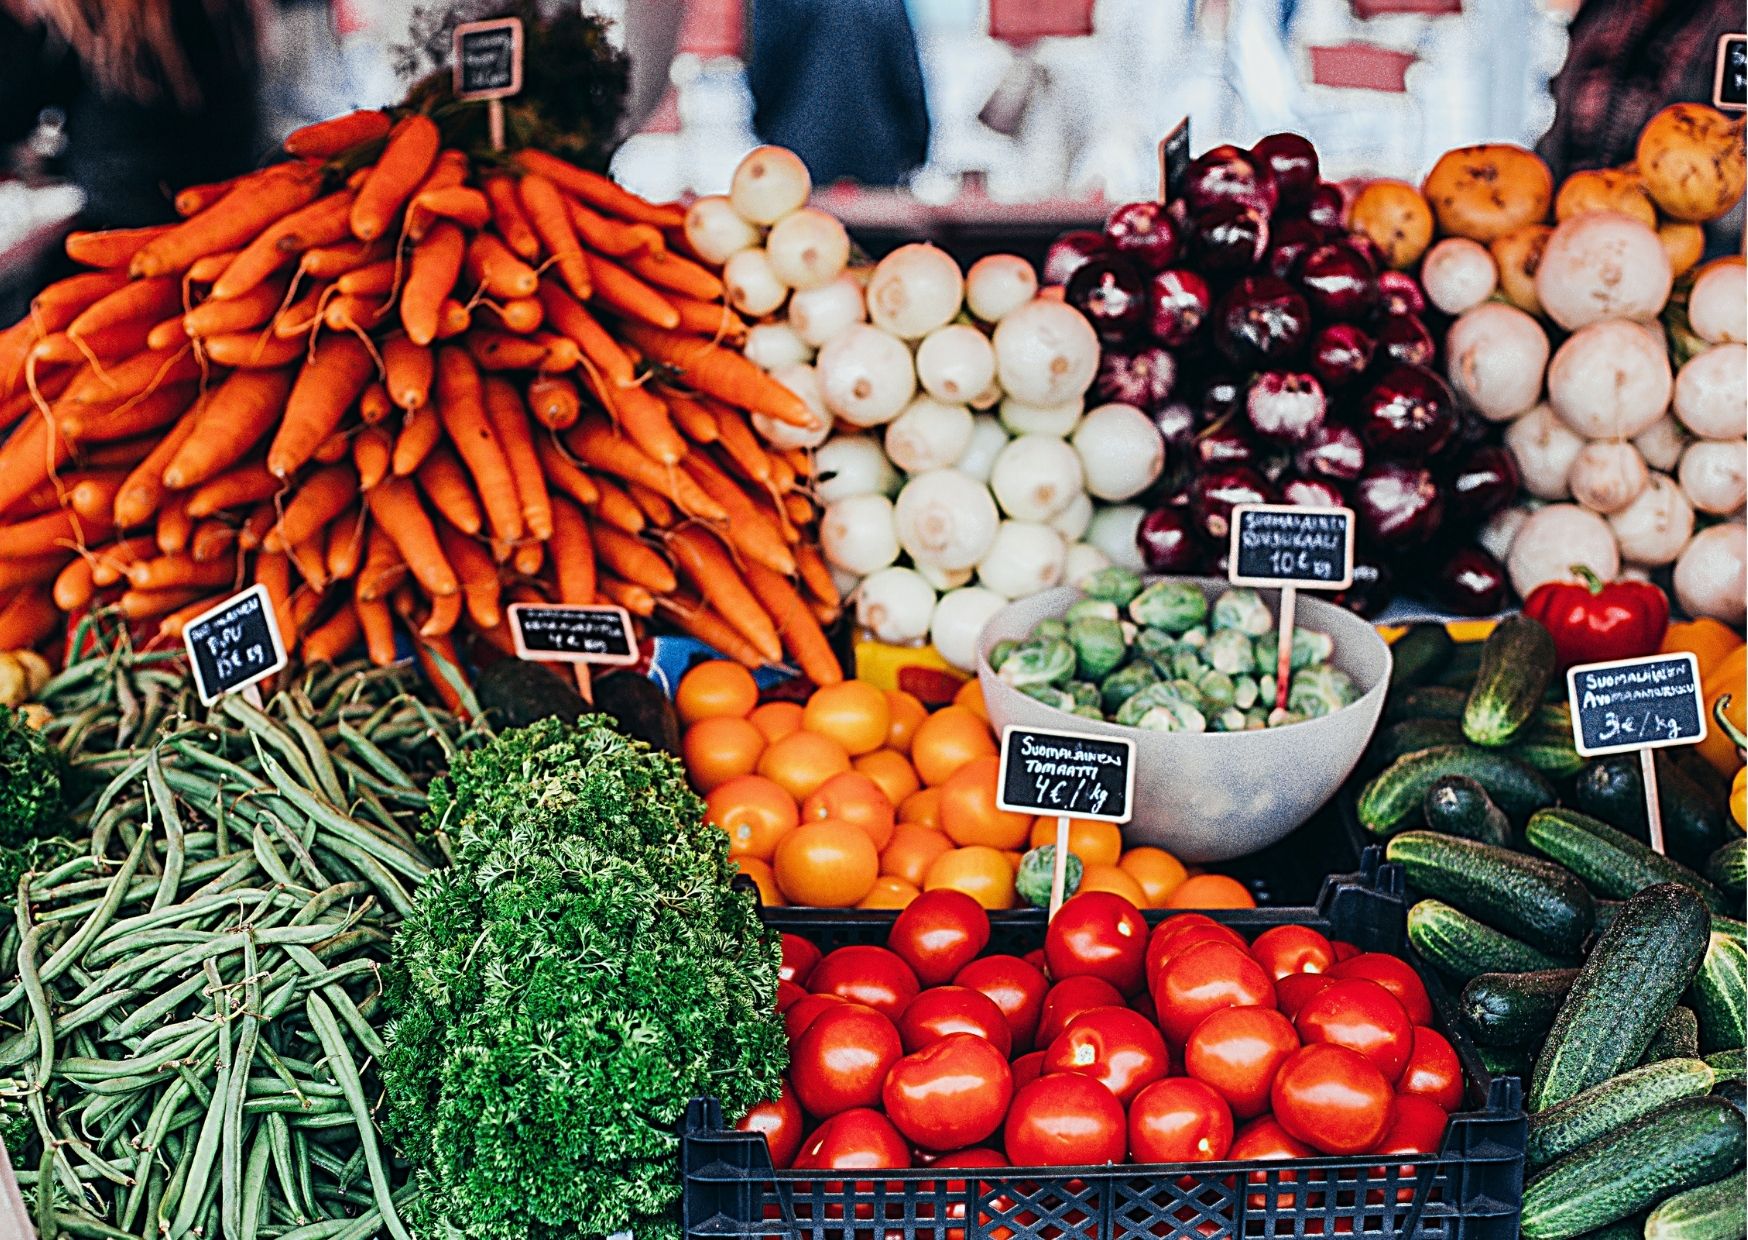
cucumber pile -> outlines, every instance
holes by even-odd
[[[1576,753],[1551,646],[1537,622],[1514,616],[1478,648],[1454,646],[1441,626],[1417,626],[1399,640],[1385,726],[1374,740],[1355,807],[1362,828],[1385,843],[1387,859],[1402,866],[1412,901],[1407,932],[1416,952],[1461,990],[1461,1013],[1491,1072],[1523,1076],[1530,1115],[1522,1235],[1532,1240],[1598,1235],[1733,1240],[1748,1234],[1744,1191],[1744,1046],[1748,1031],[1748,926],[1743,923],[1743,839],[1725,816],[1725,790],[1713,769],[1686,749],[1657,750],[1659,798],[1669,856],[1650,849],[1637,755],[1585,760]]]

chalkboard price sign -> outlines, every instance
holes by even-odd
[[[1001,810],[1125,823],[1133,816],[1134,758],[1135,746],[1133,740],[1035,729],[1010,724],[1003,731],[998,786],[998,805]]]
[[[1293,505],[1252,504],[1236,506],[1233,511],[1228,573],[1233,584],[1270,587],[1295,587],[1330,590],[1343,589],[1353,581],[1354,513],[1348,508],[1315,508]]]
[[[1183,181],[1190,159],[1189,149],[1190,139],[1190,120],[1186,116],[1159,142],[1160,188],[1159,200],[1163,203],[1181,195]]]
[[[453,33],[453,81],[456,98],[466,100],[492,100],[514,95],[521,91],[523,67],[523,25],[518,17],[457,24]]]
[[[1714,87],[1714,105],[1721,109],[1740,111],[1748,109],[1748,34],[1735,33],[1721,36],[1718,48]]]
[[[615,606],[566,606],[517,603],[506,609],[517,655],[523,659],[619,665],[635,664],[639,656],[628,610]]]
[[[1696,657],[1690,653],[1675,653],[1577,666],[1568,671],[1568,690],[1576,748],[1585,757],[1626,751],[1699,743],[1707,733],[1706,713]]]
[[[183,638],[202,703],[209,704],[225,694],[252,685],[284,667],[288,659],[265,587],[258,584],[200,614],[184,626]]]

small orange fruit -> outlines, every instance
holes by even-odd
[[[938,830],[941,824],[940,817],[941,788],[922,788],[905,798],[898,807],[898,821],[914,823]]]
[[[972,677],[963,684],[954,697],[954,704],[967,708],[987,723],[990,721],[980,681],[977,677]]]
[[[928,716],[928,710],[918,698],[906,691],[898,689],[887,689],[885,693],[889,708],[889,724],[885,746],[903,753],[907,753],[916,730]]]
[[[866,753],[882,747],[886,742],[890,724],[890,708],[884,693],[867,682],[849,680],[817,689],[804,707],[803,728],[834,739],[851,755]]]
[[[1184,865],[1167,851],[1156,847],[1140,846],[1125,851],[1117,864],[1141,886],[1147,901],[1145,907],[1155,908],[1166,907],[1168,899],[1187,876]]]
[[[771,701],[756,707],[747,718],[763,734],[768,744],[802,729],[803,708],[800,703],[788,701]]]
[[[828,737],[807,731],[798,731],[776,741],[766,747],[758,762],[757,772],[775,781],[799,802],[804,799],[829,778],[850,768],[850,760],[842,745]]]
[[[1069,852],[1080,858],[1083,863],[1117,864],[1121,853],[1121,833],[1116,824],[1097,820],[1071,819],[1069,823]],[[1053,816],[1039,816],[1033,820],[1028,846],[1035,847],[1055,843],[1057,835],[1057,819]]]
[[[675,692],[675,707],[682,725],[689,725],[703,718],[730,716],[744,719],[757,704],[758,690],[751,672],[739,664],[725,660],[713,660],[697,664],[683,675]]]
[[[852,770],[834,776],[823,783],[801,803],[801,821],[833,819],[850,823],[866,831],[877,850],[884,848],[891,839],[895,822],[895,808],[877,783],[867,775]]]
[[[945,783],[953,774],[972,759],[998,753],[987,723],[967,707],[954,705],[938,710],[918,727],[912,739],[910,758],[924,784],[931,787]]]
[[[1083,864],[1083,873],[1077,892],[1100,891],[1109,892],[1123,896],[1138,908],[1146,907],[1145,894],[1139,883],[1116,865],[1100,863]]]
[[[852,763],[853,769],[867,775],[882,788],[888,799],[896,806],[921,786],[913,768],[903,754],[892,748],[883,748],[855,758]]]
[[[705,793],[729,779],[753,772],[765,747],[765,739],[754,726],[742,718],[731,716],[711,716],[700,720],[687,729],[682,740],[682,754],[687,772],[694,786]]]
[[[1030,815],[998,809],[996,804],[999,757],[988,755],[975,758],[964,765],[941,786],[941,825],[946,834],[961,846],[982,844],[1001,849],[1017,849],[1027,841],[1031,825]]]
[[[742,873],[752,879],[757,886],[761,901],[765,907],[782,907],[785,902],[770,865],[765,861],[751,856],[743,856],[734,858]]]
[[[1167,907],[1179,909],[1232,909],[1255,908],[1255,901],[1248,889],[1231,877],[1219,874],[1200,874],[1188,878],[1175,889],[1167,900]]]
[[[954,849],[936,858],[930,865],[925,875],[923,890],[930,891],[946,888],[962,891],[971,896],[986,909],[1007,909],[1013,907],[1015,896],[1014,871],[1001,851],[987,846],[976,845]]]
[[[1017,850],[1003,850],[1003,855],[1016,875],[1023,861],[1024,852]]]
[[[904,879],[891,875],[882,875],[877,878],[873,887],[856,907],[864,909],[903,909],[921,894],[916,885]]]
[[[705,819],[728,833],[730,856],[769,859],[783,835],[796,827],[800,818],[795,801],[784,789],[769,779],[758,775],[743,775],[720,784],[710,792],[705,801]]]
[[[910,822],[896,823],[891,840],[881,854],[881,873],[901,878],[919,886],[923,881],[930,864],[940,855],[953,850],[954,844],[941,831]]]
[[[773,867],[779,888],[791,903],[819,907],[852,907],[867,895],[873,887],[879,871],[879,856],[867,834],[852,824],[827,819],[803,824],[785,835],[776,848]]]

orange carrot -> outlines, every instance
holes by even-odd
[[[454,646],[447,636],[423,636],[413,640],[413,650],[428,683],[446,709],[452,713],[465,715],[465,706],[460,692],[452,678],[460,677],[462,664]]]
[[[686,440],[675,430],[666,403],[646,387],[640,385],[611,389],[602,384],[591,384],[598,398],[615,418],[620,429],[647,455],[662,465],[671,466],[683,458],[689,449]]]
[[[658,594],[672,594],[678,585],[672,569],[660,555],[640,540],[608,525],[596,524],[591,527],[595,548],[601,563],[620,577]]]
[[[444,428],[474,480],[494,539],[511,544],[521,539],[525,531],[521,503],[504,449],[487,416],[481,379],[466,351],[446,346],[438,355],[438,410]]]
[[[483,192],[460,185],[422,189],[413,201],[413,209],[435,216],[449,219],[471,231],[479,231],[491,218],[491,206]]]
[[[691,260],[664,250],[644,253],[631,258],[625,263],[633,272],[652,285],[698,301],[713,302],[723,298],[724,286],[720,278],[706,267]]]
[[[65,330],[88,307],[100,299],[126,286],[130,278],[125,271],[108,270],[78,274],[61,279],[43,288],[31,301],[29,318],[35,329],[34,337]]]
[[[353,577],[357,572],[364,548],[364,526],[360,510],[354,505],[329,525],[325,551],[325,567],[330,580],[344,580]]]
[[[117,494],[113,515],[117,524],[124,527],[135,526],[149,519],[158,508],[165,492],[162,476],[164,469],[190,437],[201,421],[201,410],[198,406],[184,414],[128,476]]]
[[[483,189],[490,205],[496,231],[512,252],[524,259],[533,260],[538,258],[540,246],[539,239],[523,212],[518,199],[515,181],[508,176],[497,175],[486,178]]]
[[[679,327],[680,318],[678,312],[660,292],[624,268],[592,253],[584,252],[587,269],[598,301],[623,316],[661,328],[672,329]]]
[[[145,396],[133,397],[115,406],[77,403],[55,405],[53,414],[56,424],[63,435],[82,444],[96,442],[114,442],[155,431],[174,421],[198,399],[193,384],[179,383],[159,388]]]
[[[313,462],[323,465],[331,465],[346,459],[350,453],[349,432],[343,428],[335,431],[317,447],[311,458]]]
[[[372,525],[367,536],[364,561],[359,573],[358,596],[366,600],[386,598],[400,582],[406,573],[406,565],[395,542],[377,525]]]
[[[416,580],[427,593],[437,597],[459,591],[459,583],[438,542],[434,528],[410,480],[400,478],[386,479],[366,495],[366,503],[376,524],[396,546]]]
[[[47,583],[38,583],[18,591],[0,612],[0,649],[17,650],[32,647],[51,633],[63,620],[53,601],[51,586]]]
[[[567,499],[560,497],[552,502],[552,545],[559,601],[568,604],[590,604],[596,600],[596,562],[589,527],[580,510]]]
[[[195,261],[184,274],[185,284],[202,284],[209,285],[217,279],[241,251],[221,251],[216,253],[203,256]]]
[[[389,473],[393,448],[393,440],[388,430],[381,426],[368,426],[352,439],[351,447],[353,466],[357,473],[361,489],[368,490]]]
[[[770,377],[740,353],[682,333],[658,330],[639,323],[625,322],[621,330],[648,359],[673,367],[692,388],[736,406],[794,426],[813,427],[818,419],[801,398]]]
[[[633,501],[644,513],[651,524],[658,527],[667,527],[675,524],[675,512],[673,506],[666,498],[647,488],[631,482],[626,489]]]
[[[236,545],[237,529],[219,520],[211,519],[196,523],[189,542],[189,553],[196,562],[207,563],[216,561],[227,554]]]
[[[284,408],[291,388],[291,377],[286,370],[240,370],[232,373],[208,400],[195,408],[196,429],[163,469],[163,485],[172,490],[185,490],[213,477],[237,462],[268,432]]]
[[[629,386],[636,382],[636,372],[630,358],[606,330],[561,286],[549,279],[540,282],[539,295],[550,328],[573,340],[587,359],[614,386]]]
[[[191,491],[188,497],[188,510],[190,515],[197,518],[206,517],[228,509],[254,504],[274,497],[285,487],[284,482],[271,474],[259,461],[238,466],[216,476]]]
[[[626,440],[619,438],[597,418],[587,418],[566,433],[565,443],[581,462],[593,468],[642,485],[669,497],[688,515],[714,521],[726,520],[729,512],[684,474],[663,466]]]
[[[841,596],[829,568],[817,547],[804,540],[794,550],[800,576],[810,595],[820,602],[834,609],[841,605]]]
[[[483,527],[483,517],[466,472],[448,448],[440,447],[429,453],[417,472],[416,477],[421,489],[445,521],[469,535],[477,535]]]
[[[484,302],[481,307],[496,317],[505,330],[519,334],[531,333],[541,327],[545,311],[537,298],[513,298],[500,303]]]
[[[448,339],[466,332],[471,324],[471,310],[458,299],[451,297],[445,299],[440,310],[438,332],[438,339]]]
[[[709,302],[669,293],[666,298],[679,316],[678,330],[685,333],[738,343],[745,340],[748,325],[729,307],[718,302]]]
[[[658,392],[667,405],[674,421],[687,438],[698,444],[708,444],[716,442],[721,436],[715,412],[694,395],[663,387]]]
[[[240,550],[247,551],[259,548],[267,532],[277,520],[278,515],[276,502],[262,501],[255,506],[245,518],[238,530],[237,543]]]
[[[137,559],[156,554],[156,541],[152,535],[141,535],[114,542],[87,552],[92,566],[92,578],[95,588],[108,588],[124,578],[127,566]]]
[[[370,241],[386,233],[392,221],[430,169],[438,153],[440,134],[435,123],[422,114],[414,114],[399,121],[389,133],[382,153],[361,184],[350,212],[351,232],[360,239]]]
[[[560,375],[538,375],[529,381],[526,394],[529,411],[542,426],[552,430],[566,430],[577,422],[581,409],[580,398],[574,382]]]
[[[321,188],[321,170],[302,164],[279,165],[239,179],[221,199],[147,244],[130,260],[129,272],[137,276],[158,276],[180,271],[202,256],[221,250],[237,248],[257,235],[270,224],[313,201]]]
[[[400,299],[400,317],[408,339],[417,345],[429,345],[436,337],[442,303],[453,288],[460,273],[466,248],[465,239],[458,225],[445,220],[436,224],[414,248]]]
[[[720,444],[738,471],[750,481],[769,487],[772,482],[771,460],[751,431],[743,414],[718,404],[715,409]]]
[[[285,367],[301,358],[306,348],[303,340],[266,337],[257,332],[241,332],[205,337],[200,344],[208,360],[220,365],[251,370],[275,370]]]
[[[298,640],[298,628],[291,602],[291,567],[289,559],[284,553],[261,552],[255,559],[255,582],[264,586],[284,644],[288,649],[296,647]]]
[[[304,252],[299,262],[299,269],[304,274],[316,279],[333,279],[347,272],[380,260],[390,253],[390,246],[383,240],[365,243],[354,240],[337,245],[312,247]]]
[[[288,477],[307,461],[320,443],[336,429],[345,413],[375,373],[375,361],[367,345],[351,335],[336,335],[319,339],[309,361],[303,366],[284,404],[283,417],[265,458],[270,471],[281,477]]]
[[[200,587],[210,590],[233,584],[236,569],[231,564],[220,562],[199,563],[189,555],[173,554],[133,562],[129,567],[126,575],[129,585],[136,590],[163,590]]]
[[[553,528],[549,496],[530,428],[528,415],[520,394],[509,381],[493,376],[485,380],[484,397],[487,416],[512,475],[526,530],[535,539],[544,540],[551,536]]]
[[[108,325],[84,335],[76,335],[71,331],[54,333],[39,340],[30,350],[30,357],[39,371],[44,365],[55,364],[75,365],[95,358],[99,363],[108,363],[138,352],[146,347],[147,339],[155,322],[151,317],[127,320]]]
[[[94,593],[93,574],[93,561],[85,557],[77,557],[65,564],[53,581],[52,596],[55,605],[65,612],[71,613],[80,610],[89,603]]]
[[[303,126],[287,135],[283,143],[286,152],[295,156],[325,160],[345,152],[358,145],[386,137],[390,128],[390,118],[381,111],[370,109],[356,111]]]
[[[597,478],[593,482],[598,495],[591,509],[601,520],[628,534],[639,534],[646,528],[647,521],[642,511],[622,488],[604,478]]]
[[[306,250],[339,242],[348,237],[347,220],[356,198],[350,190],[341,190],[293,211],[274,221],[253,236],[212,286],[212,296],[222,299],[238,296],[256,286],[280,268],[297,261]]]
[[[434,358],[429,348],[415,344],[404,336],[389,337],[381,346],[387,391],[390,398],[396,406],[409,411],[419,408],[428,401],[434,366]]]
[[[394,475],[405,476],[413,474],[440,440],[443,428],[436,411],[427,404],[411,411],[404,417],[401,432],[395,443],[391,459],[391,468]]]
[[[123,593],[116,602],[123,616],[136,623],[165,617],[173,613],[187,612],[190,618],[200,612],[194,604],[208,602],[206,590],[184,588],[164,591],[146,591],[130,589]]]
[[[153,326],[146,335],[146,348],[151,349],[162,349],[171,347],[187,336],[181,316],[174,316],[163,320]]]
[[[342,294],[361,297],[386,295],[391,292],[397,281],[402,275],[400,262],[389,257],[345,272],[334,281],[335,288]]]
[[[51,554],[107,540],[115,527],[110,517],[82,518],[69,509],[62,509],[0,526],[0,545],[14,558]]]
[[[551,373],[574,369],[578,362],[579,352],[574,342],[568,337],[544,333],[535,333],[524,336],[513,333],[475,329],[467,336],[467,349],[481,368],[490,370],[535,369]]]
[[[277,312],[272,323],[272,334],[279,339],[294,339],[308,336],[321,322],[321,316],[327,302],[337,291],[334,284],[318,281],[306,287],[296,299]]]
[[[169,231],[169,224],[144,227],[72,232],[66,238],[65,251],[69,258],[85,267],[125,269],[135,253],[151,241]]]
[[[192,536],[194,522],[187,512],[187,495],[179,493],[166,496],[157,512],[154,532],[160,552],[164,554],[180,553],[187,549]]]
[[[581,300],[587,300],[592,294],[591,270],[583,261],[583,252],[574,230],[562,195],[550,180],[536,173],[529,173],[518,184],[519,200],[524,212],[547,252],[551,255],[561,277],[574,295]]]
[[[462,615],[463,597],[460,593],[433,599],[428,613],[419,628],[419,635],[424,638],[437,638],[451,633]]]
[[[197,184],[183,188],[174,197],[173,206],[179,216],[185,218],[195,215],[222,199],[234,186],[238,178],[234,177],[214,182]]]
[[[446,522],[438,522],[437,532],[445,554],[455,568],[460,581],[468,614],[477,626],[488,629],[496,626],[501,617],[498,569],[482,546],[476,541]]]
[[[681,571],[713,606],[760,654],[766,662],[775,662],[782,658],[782,648],[770,616],[762,608],[717,537],[701,526],[689,525],[672,532],[666,536]]]
[[[73,483],[66,494],[66,503],[76,515],[87,519],[106,518],[112,514],[114,498],[126,476],[126,471],[117,469],[90,472],[78,479],[63,478],[63,483]]]
[[[211,298],[182,314],[180,323],[187,336],[203,336],[254,328],[268,322],[280,310],[289,281],[268,279],[244,293],[225,299]]]
[[[327,619],[304,634],[301,651],[304,663],[336,662],[352,648],[361,635],[360,623],[354,609],[343,600],[340,605]]]
[[[318,594],[326,589],[328,582],[325,565],[325,535],[319,530],[309,538],[284,549],[293,567],[301,578]],[[318,600],[301,596],[294,598],[294,610],[298,617],[298,627],[302,629],[305,615],[314,610]]]
[[[351,333],[369,332],[387,322],[393,312],[392,304],[369,297],[350,296],[342,294],[331,299],[323,309],[322,323],[334,332]]]
[[[730,478],[702,454],[693,454],[681,466],[728,515],[725,537],[746,559],[785,574],[795,572],[795,563],[780,530]]]
[[[787,577],[757,564],[746,566],[746,580],[776,624],[784,646],[805,676],[818,687],[842,682],[843,671],[819,622]]]
[[[0,511],[5,511],[53,473],[72,459],[72,443],[57,430],[48,418],[32,417],[23,423],[0,447]]]
[[[358,475],[349,463],[328,465],[299,481],[277,525],[264,539],[263,546],[267,551],[279,551],[307,540],[346,510],[358,495]]]
[[[518,257],[501,241],[491,234],[481,232],[469,244],[466,260],[466,268],[471,278],[482,286],[491,296],[507,298],[532,296],[540,283],[535,269]]]
[[[609,601],[625,608],[634,615],[647,618],[653,615],[655,610],[655,595],[643,586],[608,575],[601,575],[597,585],[598,592]],[[595,528],[592,532],[598,535],[601,531]]]
[[[655,610],[676,627],[696,638],[719,653],[752,668],[761,667],[768,661],[762,651],[750,642],[715,610],[696,601],[685,601],[657,596],[654,601]]]
[[[545,561],[545,543],[533,541],[524,541],[513,548],[508,562],[516,573],[531,578],[538,575]]]
[[[407,239],[415,243],[422,238],[439,217],[418,205],[426,193],[436,193],[461,186],[467,175],[469,162],[461,151],[451,148],[440,151],[428,174],[415,190],[407,206],[404,221],[404,231]]]
[[[359,394],[357,405],[360,421],[367,427],[375,426],[385,421],[393,410],[394,406],[387,393],[385,385],[380,380],[372,379],[365,386]]]
[[[372,663],[378,666],[390,666],[397,658],[391,613],[387,604],[377,599],[368,599],[355,595],[351,603],[365,642],[367,653]]]
[[[516,156],[517,162],[526,170],[543,175],[587,204],[622,218],[663,228],[678,228],[684,224],[685,210],[676,204],[653,204],[624,189],[604,176],[578,168],[559,158],[537,150],[525,149]]]
[[[69,561],[68,553],[63,551],[49,554],[12,558],[0,559],[0,591],[9,591],[24,586],[46,582],[57,581],[69,563],[85,563],[83,556]]]
[[[581,470],[557,445],[550,436],[536,435],[534,439],[537,456],[548,484],[586,506],[594,504],[599,497],[599,491],[595,480]]]
[[[665,245],[660,230],[648,224],[627,224],[601,214],[574,198],[567,197],[565,201],[571,224],[580,240],[591,250],[616,258],[649,251],[662,251]]]

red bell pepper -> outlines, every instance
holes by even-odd
[[[1561,672],[1570,666],[1652,654],[1658,650],[1668,625],[1669,603],[1664,591],[1649,582],[1623,579],[1604,584],[1585,566],[1573,566],[1571,570],[1578,581],[1547,582],[1532,591],[1524,605],[1524,614],[1542,623],[1552,634]]]

